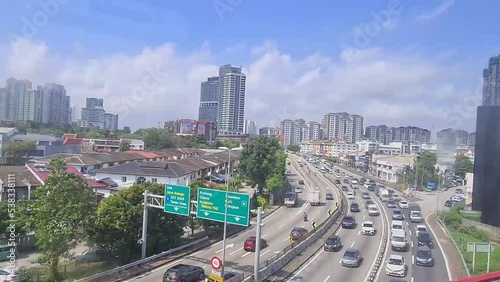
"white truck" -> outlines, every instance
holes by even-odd
[[[388,190],[384,188],[380,188],[378,194],[382,202],[385,202],[389,200],[390,195]]]
[[[311,206],[321,205],[321,195],[319,190],[318,189],[314,189],[309,192],[309,202]]]
[[[287,207],[295,207],[297,204],[297,194],[293,192],[289,192],[284,195],[284,205]]]

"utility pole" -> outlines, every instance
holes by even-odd
[[[230,159],[231,153],[231,151],[228,147],[227,152],[228,150],[228,162],[226,180],[226,185],[225,202],[224,221],[223,234],[222,255],[221,278],[222,277],[223,278],[224,277],[225,265],[226,242],[227,224],[227,216],[228,200],[229,180],[231,161],[231,157]]]
[[[260,260],[261,240],[262,215],[263,211],[262,212],[262,207],[258,207],[257,209],[256,234],[255,256],[254,269],[254,282],[259,282],[259,274],[260,268],[259,270]]]
[[[143,260],[146,256],[147,244],[147,238],[148,218],[148,202],[149,190],[146,190],[143,195],[144,195],[144,204],[143,217],[142,236],[142,248],[141,257]]]

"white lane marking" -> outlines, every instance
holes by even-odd
[[[414,282],[414,277],[411,277],[411,282]]]
[[[325,251],[323,250],[322,250],[317,254],[308,262],[291,277],[291,278],[287,280],[287,282],[292,281],[294,280],[297,275],[298,275],[306,268],[320,255]]]
[[[216,254],[222,252],[223,249],[221,249],[215,252]]]
[[[238,252],[243,249],[243,248],[243,247],[236,250],[229,254],[230,255],[232,255]]]
[[[361,230],[360,232],[359,230],[357,235],[359,236],[361,234]]]
[[[414,242],[412,240],[411,242],[411,248],[415,247],[414,246]]]
[[[205,269],[207,266],[205,265],[201,268]]]
[[[292,220],[293,220],[295,216],[293,216],[289,219]]]
[[[412,264],[416,263],[415,262],[415,258],[413,254],[412,256]]]
[[[449,264],[448,259],[446,255],[443,251],[443,250],[442,246],[440,242],[437,238],[438,238],[433,230],[430,225],[428,225],[431,232],[436,240],[435,240],[437,243],[443,256],[445,262],[446,268],[448,274],[448,278],[450,281],[453,280],[451,274],[451,270]],[[433,215],[432,213],[428,215],[427,215],[425,219],[426,223],[429,216]],[[438,226],[441,228],[442,228],[440,225]],[[447,234],[446,231],[445,234]],[[443,231],[445,231],[444,229]]]
[[[281,224],[278,228],[282,228],[284,225],[285,224]]]
[[[302,207],[296,214],[296,216],[297,216],[302,213],[303,213],[303,212],[307,207],[309,204],[309,202],[306,202]]]
[[[272,250],[269,249],[264,252],[259,255],[262,256],[266,254]]]
[[[366,215],[363,215],[364,220],[366,217]],[[366,211],[365,210],[365,212],[366,212]]]
[[[343,263],[342,262],[342,258],[340,261],[339,259],[339,264]]]
[[[321,211],[318,211],[317,214],[320,214]]]
[[[261,237],[264,238],[270,234],[266,234]]]
[[[351,245],[352,248],[355,244],[355,240]]]
[[[202,252],[204,251],[202,250],[201,250],[197,252],[191,255],[191,256],[195,256],[201,253]]]
[[[252,253],[250,252],[248,252],[246,253],[241,256],[242,258],[247,256]]]
[[[328,275],[323,282],[326,282],[330,277],[330,275]]]
[[[290,236],[289,236],[285,238],[286,239],[282,241],[289,241],[290,240]]]
[[[410,228],[409,232],[410,236],[412,236],[412,232]]]

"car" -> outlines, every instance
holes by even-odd
[[[195,282],[203,280],[205,277],[205,273],[203,268],[198,266],[194,266],[185,264],[178,264],[166,270],[163,276],[163,282],[174,282],[178,281]]]
[[[342,266],[349,267],[359,267],[361,264],[363,259],[358,249],[350,247],[344,253],[341,262]]]
[[[353,212],[360,212],[360,208],[358,203],[351,203],[350,207],[350,211]]]
[[[341,184],[341,180],[337,179],[335,180],[335,184],[340,185]]]
[[[416,237],[418,237],[419,233],[422,232],[428,232],[428,230],[426,226],[424,225],[419,225],[421,224],[417,225],[415,229],[416,231]]]
[[[415,257],[415,261],[416,265],[433,267],[434,265],[434,258],[432,254],[432,252],[430,248],[426,246],[421,246],[420,248],[419,246]]]
[[[420,192],[426,191],[425,190],[425,188],[420,186],[415,189]]]
[[[463,189],[459,188],[458,187],[455,191],[455,193],[459,194],[463,194],[464,193]]]
[[[390,255],[389,259],[387,262],[386,269],[386,273],[388,276],[405,277],[407,268],[404,258],[400,255]]]
[[[346,192],[349,190],[347,186],[345,186],[345,185],[341,187],[342,192],[343,191],[347,191]]]
[[[361,232],[362,235],[375,235],[375,231],[376,232],[374,223],[371,221],[365,221],[364,223],[363,221]]]
[[[454,202],[451,200],[447,200],[444,202],[444,206],[446,207],[450,207],[449,208],[453,207]]]
[[[302,193],[302,189],[299,187],[295,187],[294,190],[295,193]]]
[[[294,242],[300,241],[304,239],[308,234],[308,230],[302,227],[294,227],[291,232],[290,235],[291,241]]]
[[[234,272],[225,272],[224,275],[224,279],[222,280],[227,281],[237,276],[238,274]],[[206,279],[205,282],[216,282],[218,281],[214,279],[209,277],[209,278]]]
[[[400,199],[399,203],[399,207],[402,209],[406,209],[410,206],[409,205],[408,201],[404,200],[405,199]]]
[[[396,194],[393,194],[392,196],[392,200],[396,202],[398,202],[400,200],[400,196]]]
[[[354,199],[355,198],[355,194],[352,192],[347,192],[347,198],[350,199]]]
[[[371,216],[379,216],[380,214],[380,212],[377,206],[375,205],[369,205],[368,208],[368,215]]]
[[[416,210],[412,210],[414,211],[410,211],[410,220],[411,222],[418,223],[422,221],[422,219],[421,212]]]
[[[326,200],[334,200],[334,197],[332,193],[326,193]]]
[[[355,229],[356,227],[356,222],[354,217],[352,216],[344,216],[344,218],[342,220],[342,228],[347,229]]]
[[[464,200],[464,198],[458,195],[455,195],[450,198],[453,202],[460,202]]]
[[[287,170],[286,172],[287,174],[291,174],[291,170]]]
[[[370,199],[371,197],[369,193],[367,192],[363,192],[362,194],[362,198],[365,199]]]
[[[330,237],[325,241],[324,248],[325,251],[338,252],[342,247],[341,239],[340,236],[336,235],[334,235]]]
[[[345,184],[349,184],[349,182],[350,184],[349,179],[344,179],[343,182]]]
[[[394,209],[392,213],[392,219],[395,220],[404,220],[405,218],[405,217],[401,210],[399,209]]]
[[[429,232],[426,232],[422,231],[421,233],[420,231],[417,237],[418,245],[421,246],[426,246],[430,248],[433,248],[433,240]]]
[[[340,173],[340,170],[338,169],[335,170],[336,173]]]
[[[389,208],[396,208],[397,206],[395,202],[391,200],[390,200],[386,202],[386,206]]]
[[[254,236],[250,236],[252,237],[247,238],[244,243],[244,250],[247,251],[251,252],[255,252],[256,244],[256,237]],[[263,248],[267,246],[267,242],[265,239],[261,239],[260,247]]]
[[[365,203],[365,209],[369,209],[367,208],[371,205],[375,205],[374,201],[372,200],[367,200]]]
[[[17,270],[14,270],[10,268],[4,268],[0,269],[0,281],[5,282],[21,282],[21,277],[18,275]]]
[[[368,188],[368,191],[374,192],[375,191],[375,187],[372,185],[371,184]]]
[[[391,225],[391,231],[394,232],[395,230],[399,230],[404,231],[404,225],[403,221],[399,220],[392,220]]]
[[[298,184],[299,182],[299,185],[304,185],[304,181],[303,180],[299,180]]]
[[[339,174],[336,175],[337,178],[341,178],[341,175]]]

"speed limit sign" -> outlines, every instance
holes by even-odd
[[[211,266],[216,270],[220,269],[222,265],[222,261],[217,257],[212,257],[211,262]]]

